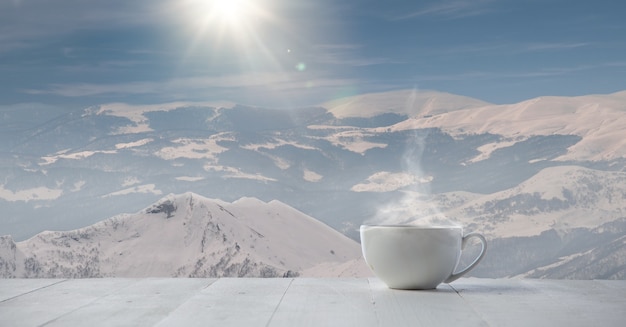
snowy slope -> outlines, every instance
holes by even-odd
[[[392,113],[414,117],[420,117],[440,114],[452,111],[475,108],[489,105],[489,103],[476,99],[437,91],[415,90],[401,90],[386,92],[365,94],[348,97],[335,100],[321,104],[321,106],[328,109],[336,118],[355,117],[371,117],[382,114]]]
[[[501,141],[491,147],[508,146],[534,135],[577,135],[584,139],[570,148],[568,153],[558,158],[558,160],[611,160],[617,158],[626,158],[626,138],[623,134],[623,128],[626,124],[626,91],[605,95],[590,95],[574,97],[540,97],[513,104],[499,105],[491,104],[474,99],[440,92],[430,91],[405,90],[359,95],[328,102],[321,105],[338,117],[370,117],[386,113],[404,114],[409,118],[391,127],[378,128],[378,132],[412,130],[418,128],[440,128],[454,135],[489,133],[504,136]]]
[[[427,196],[422,194],[407,194],[402,201],[411,204],[416,212],[413,216],[419,219],[430,219],[442,215],[455,222],[465,226],[468,231],[479,231],[492,238],[523,237],[534,236],[549,230],[570,230],[576,228],[591,228],[626,217],[626,172],[608,172],[573,166],[560,166],[547,168],[515,187],[490,194],[479,194],[464,192],[450,192]],[[438,210],[427,210],[435,207]]]
[[[43,232],[26,241],[15,243],[8,237],[1,238],[0,247],[0,268],[4,277],[94,277],[113,276],[117,277],[158,276],[190,277],[253,276],[269,277],[296,276],[306,269],[312,269],[319,265],[331,267],[361,257],[359,244],[320,222],[278,201],[267,203],[249,197],[232,203],[204,198],[192,192],[180,195],[169,195],[153,205],[138,213],[117,216],[88,227],[66,232]]]
[[[523,140],[534,135],[576,135],[582,137],[581,141],[568,149],[568,153],[558,158],[558,160],[610,160],[618,158],[626,158],[626,138],[623,133],[626,125],[626,91],[606,95],[592,95],[576,97],[542,97],[508,105],[487,105],[479,108],[473,107],[426,117],[421,116],[413,117],[394,126],[392,130],[401,130],[438,127],[456,135],[489,133],[504,136],[502,142],[506,143]]]

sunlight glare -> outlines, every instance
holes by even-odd
[[[210,9],[212,11],[211,16],[215,15],[216,18],[224,22],[231,24],[240,24],[247,19],[250,14],[251,16],[252,5],[249,0],[213,0],[212,5]]]
[[[220,39],[227,36],[233,39],[243,40],[252,37],[263,26],[267,23],[273,20],[272,8],[270,6],[274,0],[181,0],[179,11],[184,12],[183,16],[187,25],[196,29],[197,33],[203,35],[216,36]]]

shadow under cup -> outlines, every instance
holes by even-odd
[[[464,236],[462,226],[424,226],[402,225],[362,225],[360,229],[361,244],[364,258],[366,262],[375,275],[391,288],[396,289],[435,289],[441,282],[449,283],[457,279],[475,267],[484,256],[486,248],[486,240],[481,234],[471,233]],[[471,238],[477,238],[481,243],[482,248],[477,258],[467,267],[459,272],[455,272],[460,259],[462,250]]]

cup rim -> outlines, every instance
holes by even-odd
[[[401,224],[361,224],[360,228],[400,228],[405,229],[403,228],[420,229],[460,229],[464,228],[460,225],[421,225]]]

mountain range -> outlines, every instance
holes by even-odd
[[[467,97],[432,91],[404,90],[343,98],[308,108],[276,109],[228,104],[178,103],[151,105],[106,104],[74,111],[34,104],[0,108],[0,169],[4,178],[0,183],[0,234],[11,234],[2,241],[9,245],[40,238],[43,230],[71,230],[98,223],[125,212],[141,212],[149,203],[158,203],[165,194],[197,194],[233,204],[243,197],[256,198],[259,205],[276,200],[318,220],[358,242],[359,223],[410,223],[422,218],[464,225],[466,231],[484,232],[490,243],[488,255],[472,274],[489,277],[516,276],[566,278],[626,278],[626,211],[626,92],[575,97],[541,97],[514,104],[496,105]],[[278,275],[287,271],[305,271],[304,265],[282,266],[262,261],[254,261],[275,268]]]

